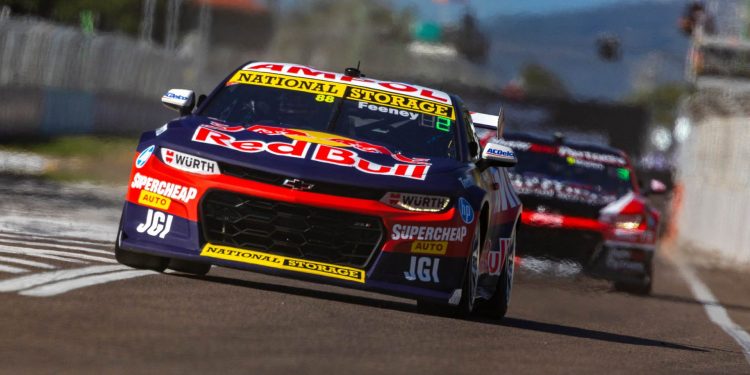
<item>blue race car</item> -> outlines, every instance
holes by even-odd
[[[420,308],[431,310],[437,307],[466,315],[480,309],[501,318],[506,312],[512,286],[516,227],[522,210],[504,169],[515,164],[514,150],[493,141],[481,146],[469,112],[457,96],[415,85],[370,79],[351,67],[341,74],[293,64],[249,62],[230,74],[211,94],[196,101],[193,91],[172,89],[161,100],[182,115],[156,130],[143,133],[136,151],[116,246],[116,260],[129,266],[162,271],[166,268],[201,275],[215,265],[332,283],[416,299]],[[501,117],[489,116],[492,120],[484,125],[502,135]]]

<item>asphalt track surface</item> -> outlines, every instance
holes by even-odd
[[[418,314],[413,301],[359,291],[216,267],[204,278],[174,273],[161,274],[128,269],[113,262],[112,245],[124,189],[102,188],[84,185],[64,186],[32,179],[0,177],[0,307],[0,373],[214,373],[269,374],[273,373],[378,374],[467,373],[574,374],[750,374],[750,366],[737,342],[709,319],[705,307],[725,309],[738,330],[750,328],[750,288],[743,273],[689,267],[715,295],[717,301],[697,300],[671,256],[658,256],[654,293],[647,298],[613,291],[609,283],[581,275],[573,265],[524,259],[517,276],[509,314],[503,321],[465,320]]]

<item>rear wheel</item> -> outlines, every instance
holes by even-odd
[[[614,286],[615,290],[638,295],[648,295],[652,292],[653,278],[653,273],[651,261],[645,265],[646,270],[646,274],[643,279],[641,283],[614,282]]]
[[[482,242],[481,231],[482,222],[478,222],[475,231],[472,241],[472,246],[465,273],[461,299],[457,309],[458,316],[464,318],[469,317],[476,309],[478,281],[479,277],[479,267],[481,246]]]
[[[507,256],[503,269],[499,278],[497,287],[494,294],[489,300],[485,301],[481,304],[481,313],[486,316],[493,319],[502,319],[506,314],[510,302],[513,280],[515,261],[515,236],[514,234],[512,247]]]
[[[179,259],[171,259],[168,265],[168,268],[177,271],[190,274],[201,276],[205,275],[209,272],[211,268],[211,264],[190,261]]]

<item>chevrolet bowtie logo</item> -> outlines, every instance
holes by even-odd
[[[297,179],[285,179],[282,185],[286,187],[288,187],[294,190],[311,190],[314,186],[314,184],[304,182],[303,180]]]

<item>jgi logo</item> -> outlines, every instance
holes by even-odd
[[[163,239],[170,231],[173,219],[173,216],[162,212],[149,209],[147,215],[146,222],[139,225],[136,229],[139,233],[145,233],[151,236],[157,236]]]
[[[438,271],[440,258],[420,257],[411,256],[410,270],[408,272],[404,272],[404,276],[406,280],[413,281],[417,280],[424,282],[430,282],[439,283]]]

